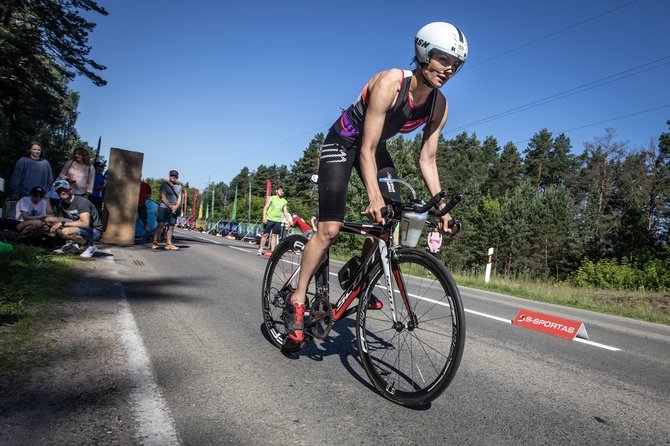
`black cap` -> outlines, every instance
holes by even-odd
[[[45,195],[44,189],[38,186],[36,186],[31,189],[30,194],[33,196],[41,195]]]
[[[177,176],[178,178],[178,171],[174,170],[171,170],[169,173],[170,176]]]

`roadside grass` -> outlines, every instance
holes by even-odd
[[[31,369],[45,362],[48,358],[51,345],[43,330],[46,316],[59,304],[61,296],[69,290],[72,283],[71,262],[67,256],[54,256],[46,249],[16,244],[12,252],[0,254],[0,270],[2,277],[0,284],[0,395],[5,394],[25,382]]]
[[[513,280],[493,276],[488,284],[484,284],[484,277],[464,274],[453,274],[454,279],[459,286],[463,286],[506,294],[531,300],[549,303],[631,318],[661,324],[670,325],[670,293],[650,292],[635,292],[572,287],[564,284],[556,284],[519,280]]]

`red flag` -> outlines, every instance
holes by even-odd
[[[191,213],[191,214],[194,218],[196,215],[196,204],[198,196],[198,189],[194,189],[194,196],[192,204]]]
[[[272,191],[271,180],[268,178],[266,178],[266,197],[270,197],[272,195]]]

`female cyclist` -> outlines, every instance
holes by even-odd
[[[382,177],[395,178],[396,173],[385,142],[396,134],[411,132],[425,124],[419,164],[424,181],[431,195],[437,194],[441,189],[436,160],[439,136],[447,120],[448,108],[446,99],[439,90],[463,65],[467,56],[467,42],[462,32],[450,23],[434,22],[421,28],[415,36],[415,70],[391,69],[377,73],[366,84],[357,100],[338,118],[330,129],[322,147],[319,170],[319,220],[317,232],[306,245],[301,261],[301,269],[297,288],[291,297],[291,305],[287,305],[283,315],[289,338],[295,342],[303,341],[303,319],[305,296],[309,281],[324,254],[338,234],[345,215],[347,187],[352,167],[356,168],[366,188],[369,202],[365,213],[375,223],[384,223],[380,210],[385,204],[385,199],[399,200],[399,195],[392,182],[384,183],[381,191],[378,180]],[[439,227],[442,231],[451,232],[446,223],[452,218],[447,214],[441,217]]]

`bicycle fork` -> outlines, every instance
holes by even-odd
[[[393,253],[389,251],[387,244],[383,240],[378,240],[378,247],[382,261],[383,270],[385,278],[391,313],[394,329],[399,332],[406,328],[410,331],[417,327],[417,320],[411,308],[407,294],[406,288],[403,277],[399,269],[391,267],[392,261],[391,257]],[[398,292],[407,311],[408,319],[407,323],[402,322],[399,318],[395,303],[394,282],[398,287]]]

